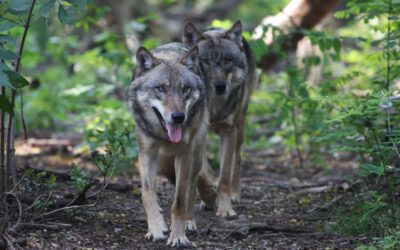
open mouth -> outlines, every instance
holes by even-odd
[[[168,138],[170,142],[176,143],[180,142],[182,138],[182,130],[180,125],[172,123],[169,123],[164,120],[161,114],[156,107],[152,107],[164,131],[168,134]]]

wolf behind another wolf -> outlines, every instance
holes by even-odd
[[[199,32],[193,24],[189,23],[184,27],[182,38],[184,44],[189,48],[196,46],[199,48],[200,56],[200,63],[203,79],[210,86],[208,94],[209,98],[208,109],[210,113],[210,123],[209,128],[220,136],[220,155],[221,157],[219,178],[217,188],[217,214],[224,217],[237,215],[232,207],[231,200],[236,202],[240,200],[240,185],[241,163],[240,149],[244,139],[244,129],[245,117],[249,101],[250,95],[257,85],[258,81],[258,76],[256,70],[255,60],[253,56],[249,45],[242,36],[242,25],[240,21],[236,21],[230,29],[226,30],[219,28],[210,28],[203,32]],[[199,188],[204,188],[204,186],[210,186],[208,179],[210,175],[206,156],[203,157],[203,170],[199,177]],[[203,196],[212,196],[212,191],[210,188],[208,192],[203,191]]]

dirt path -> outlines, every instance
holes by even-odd
[[[198,232],[187,235],[194,248],[213,249],[352,249],[366,239],[344,237],[328,231],[331,212],[335,204],[351,197],[351,184],[346,181],[346,176],[351,175],[351,162],[336,162],[336,166],[329,171],[318,168],[297,168],[291,159],[281,159],[277,156],[248,153],[244,165],[242,184],[242,202],[233,206],[240,216],[229,220],[216,217],[214,211],[203,211],[196,205],[196,218],[198,225]],[[96,206],[63,211],[49,216],[41,220],[41,223],[57,223],[66,227],[60,230],[27,230],[15,238],[27,239],[23,244],[25,249],[59,249],[82,248],[113,249],[166,249],[166,241],[158,242],[147,242],[144,238],[147,228],[137,176],[131,182],[135,188],[125,192],[106,190]],[[170,223],[169,213],[174,187],[161,177],[158,184],[160,201],[167,224]],[[72,185],[65,179],[62,184],[66,186]]]

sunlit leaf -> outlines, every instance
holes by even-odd
[[[29,82],[21,75],[14,71],[10,69],[2,69],[0,72],[0,85],[3,86],[14,89],[17,88],[21,88],[25,86],[29,85]]]

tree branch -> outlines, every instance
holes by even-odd
[[[15,166],[13,166],[15,162],[14,160],[15,156],[14,137],[14,123],[13,125],[14,117],[14,113],[10,111],[8,123],[7,144],[6,166],[7,170],[6,182],[7,190],[11,189],[10,188],[9,184],[9,179],[10,173],[12,176],[13,184],[17,183],[16,182]],[[18,55],[15,66],[15,72],[20,73],[21,67],[21,60],[25,42],[29,28],[32,15],[36,0],[32,0],[27,20],[24,29],[18,52]],[[11,107],[14,111],[15,102],[16,90],[12,90],[11,97]]]
[[[342,0],[292,0],[280,13],[274,16],[269,16],[264,18],[259,26],[255,30],[253,36],[254,39],[263,39],[264,43],[269,47],[277,46],[281,48],[281,50],[287,52],[296,49],[298,41],[300,41],[304,36],[302,32],[303,29],[312,29],[325,17],[335,9]],[[267,71],[273,67],[279,59],[279,54],[275,51],[271,50],[262,56],[260,60],[259,65],[263,71]],[[264,27],[269,25],[276,27],[288,35],[287,39],[275,39],[272,31],[264,32]],[[289,33],[290,30],[294,30],[294,32]]]

